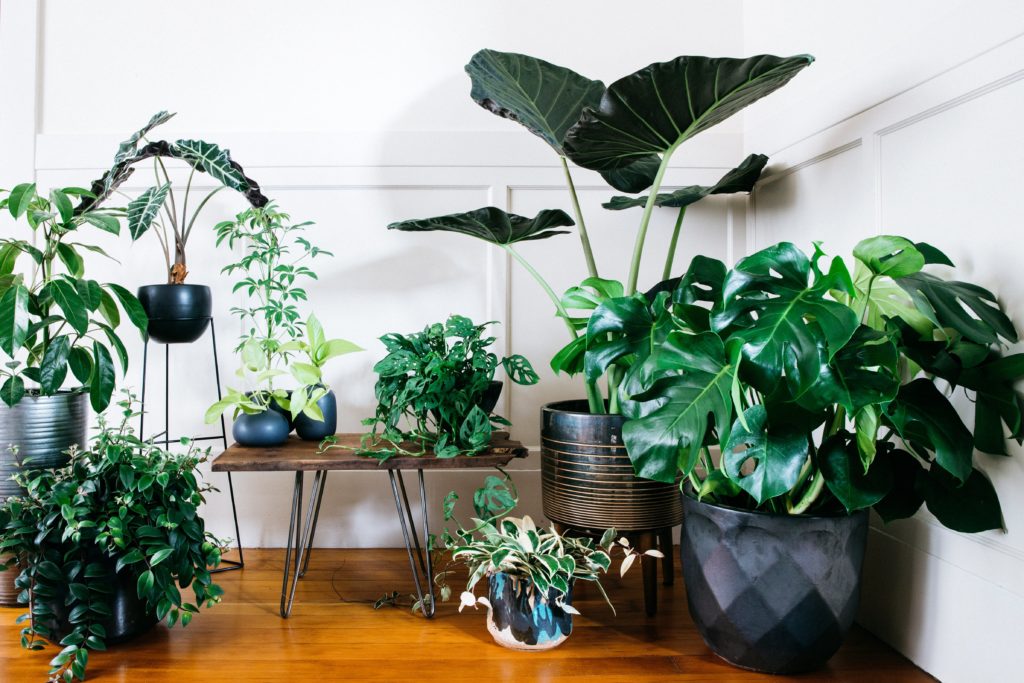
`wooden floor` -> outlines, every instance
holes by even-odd
[[[639,570],[622,580],[610,577],[605,584],[619,612],[615,618],[591,585],[579,587],[575,603],[584,616],[576,618],[573,634],[564,645],[547,653],[519,653],[496,646],[485,629],[483,611],[457,613],[457,603],[443,604],[432,621],[410,614],[408,607],[373,610],[367,602],[395,589],[407,593],[411,586],[404,550],[316,550],[306,577],[300,582],[292,618],[283,621],[278,614],[282,550],[247,550],[247,569],[218,575],[226,593],[223,603],[199,615],[187,629],[159,627],[135,641],[89,657],[89,681],[124,682],[345,681],[477,681],[485,683],[576,680],[637,682],[656,681],[744,682],[785,680],[902,683],[934,680],[862,629],[855,628],[843,648],[824,670],[797,677],[764,676],[734,669],[711,654],[689,620],[682,583],[660,588],[660,612],[654,619],[643,615]],[[57,652],[53,647],[43,652],[23,652],[18,643],[18,627],[13,623],[21,609],[0,607],[0,683],[44,682],[49,659]]]

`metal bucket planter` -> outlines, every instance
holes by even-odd
[[[65,453],[73,444],[86,445],[88,409],[88,393],[80,390],[60,392],[52,396],[26,395],[13,407],[0,403],[0,502],[22,491],[10,478],[17,471],[19,463],[28,461],[25,466],[43,468],[64,466],[68,459]],[[15,605],[18,591],[13,585],[18,571],[0,572],[0,605]],[[11,446],[17,446],[17,456],[10,450]]]
[[[565,527],[597,534],[610,527],[623,531],[648,531],[670,528],[682,522],[682,510],[677,486],[637,478],[620,434],[626,418],[620,415],[595,415],[588,412],[586,401],[563,401],[545,405],[542,409],[541,458],[543,510],[548,519]]]
[[[552,649],[565,641],[572,632],[572,615],[556,604],[557,591],[550,589],[547,596],[540,596],[534,584],[525,579],[499,572],[489,577],[489,604],[487,618],[488,631],[499,645],[510,649],[528,651],[540,651]],[[564,604],[571,604],[572,596],[572,584],[563,600]]]
[[[856,614],[860,589],[860,578],[868,527],[867,511],[835,516],[780,515],[748,511],[701,502],[684,493],[685,518],[681,546],[681,556],[690,614],[708,647],[721,658],[740,668],[775,674],[797,673],[819,668],[838,650]]]

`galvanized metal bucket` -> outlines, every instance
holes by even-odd
[[[73,444],[86,445],[88,410],[88,394],[82,390],[60,392],[52,396],[26,395],[13,407],[0,403],[0,504],[10,496],[20,494],[20,489],[11,478],[21,463],[30,468],[48,468],[63,466],[68,459],[65,453]],[[0,605],[15,605],[17,592],[13,584],[18,571],[0,572]],[[17,446],[17,456],[11,449]]]
[[[649,531],[672,527],[682,523],[682,507],[677,486],[638,478],[622,440],[622,426],[627,419],[620,415],[596,415],[589,413],[586,401],[562,401],[542,406],[541,458],[543,510],[548,519],[570,529],[598,534],[611,526],[621,531]]]

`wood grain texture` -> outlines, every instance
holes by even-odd
[[[514,458],[525,458],[529,451],[517,441],[511,440],[507,432],[496,432],[487,451],[474,455],[440,459],[429,453],[421,457],[400,456],[381,461],[369,456],[355,454],[354,449],[360,448],[362,434],[348,433],[336,435],[336,446],[319,453],[319,443],[300,440],[293,435],[282,446],[267,448],[246,447],[234,443],[212,461],[212,472],[263,471],[308,471],[323,470],[366,471],[387,469],[416,470],[487,468],[506,465]]]
[[[735,669],[710,654],[689,618],[682,582],[661,589],[659,613],[653,618],[644,617],[639,571],[634,570],[624,579],[609,577],[604,583],[619,613],[613,616],[593,585],[579,585],[574,603],[584,615],[575,619],[573,634],[564,645],[546,653],[513,652],[495,645],[486,630],[483,611],[457,611],[457,603],[443,603],[432,621],[411,614],[406,606],[373,610],[369,603],[389,591],[411,592],[405,550],[314,550],[308,575],[298,584],[296,612],[286,621],[277,616],[283,550],[246,550],[246,569],[216,576],[226,593],[222,604],[200,614],[187,629],[158,627],[140,639],[90,656],[89,680],[98,683],[162,682],[277,681],[442,681],[503,683],[541,681],[755,683],[793,680],[856,683],[914,683],[934,680],[862,629],[855,627],[840,652],[820,671],[796,677],[767,676]],[[0,609],[0,680],[4,683],[40,683],[56,648],[28,653],[18,646],[17,607]],[[457,593],[462,581],[451,582]]]

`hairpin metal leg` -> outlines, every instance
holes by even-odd
[[[426,495],[423,471],[417,469],[421,499],[421,508],[425,543],[421,545],[416,529],[411,508],[405,488],[403,476],[401,470],[388,470],[393,495],[408,555],[413,580],[421,608],[425,617],[430,618],[435,615],[436,601],[433,584],[433,570],[429,544],[430,540],[428,507]],[[426,594],[423,589],[424,582],[427,588]]]
[[[307,513],[306,527],[307,531],[307,539],[304,545],[305,547],[304,558],[298,577],[302,578],[307,572],[318,522],[319,515],[324,491],[326,484],[327,470],[321,470],[316,473],[311,494],[310,503],[310,512],[312,515],[312,520],[310,523],[309,513]]]
[[[288,618],[291,612],[298,581],[304,575],[308,565],[308,559],[316,529],[327,471],[320,470],[315,473],[310,494],[305,522],[305,535],[303,531],[301,515],[304,475],[303,471],[296,471],[283,575],[280,610],[281,618]]]

